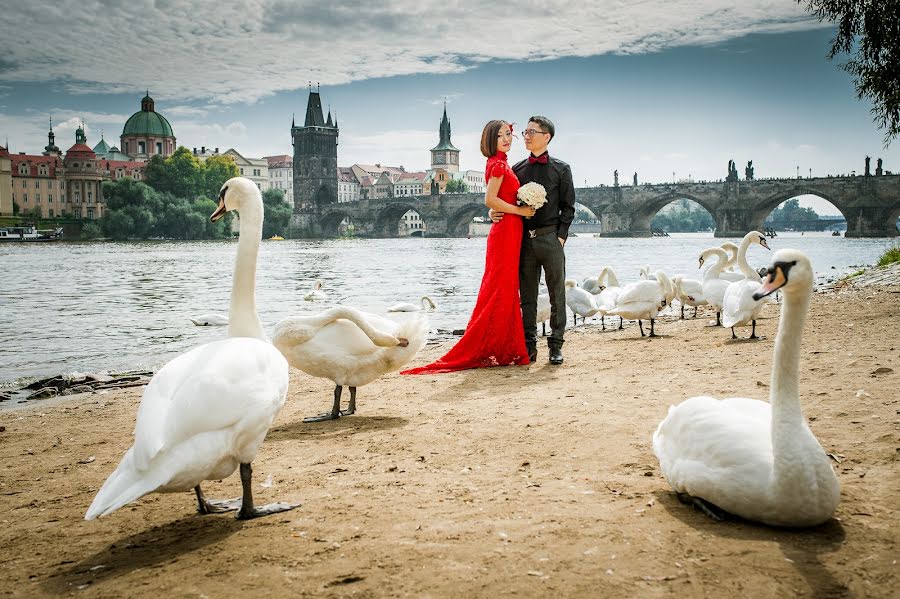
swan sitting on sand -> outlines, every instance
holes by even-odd
[[[782,288],[784,297],[774,351],[769,402],[743,398],[718,399],[707,396],[694,397],[672,407],[653,435],[653,448],[664,476],[682,501],[691,503],[713,518],[722,519],[721,509],[746,519],[775,526],[802,527],[818,525],[831,517],[839,501],[840,488],[828,457],[808,426],[801,409],[798,387],[801,339],[812,295],[814,272],[808,258],[797,250],[782,249],[776,252],[764,283],[755,295],[760,298]]]
[[[194,490],[201,514],[239,509],[238,519],[247,519],[292,509],[297,505],[279,504],[255,507],[251,490],[251,464],[268,430],[284,403],[288,386],[288,364],[278,351],[267,342],[257,315],[255,301],[255,273],[261,237],[264,207],[258,187],[248,179],[239,177],[228,180],[219,193],[219,205],[210,220],[216,221],[228,210],[239,210],[241,218],[241,228],[234,270],[229,317],[229,337],[200,346],[171,360],[157,372],[145,389],[138,411],[133,444],[98,492],[84,517],[89,520],[106,515],[148,493]],[[243,499],[226,502],[208,501],[199,486],[203,481],[224,479],[239,467],[243,492]]]

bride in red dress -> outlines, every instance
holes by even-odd
[[[401,374],[422,374],[448,372],[466,369],[529,363],[528,354],[525,344],[519,295],[519,260],[523,230],[522,218],[507,218],[492,225],[487,240],[484,274],[474,310],[462,337],[446,355],[429,365],[402,371]],[[485,170],[486,190],[485,205],[495,211],[526,217],[534,216],[535,208],[516,205],[519,181],[507,162],[507,155],[512,143],[512,126],[504,120],[492,120],[484,127],[481,143],[481,152],[488,158]]]

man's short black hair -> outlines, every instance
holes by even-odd
[[[528,120],[532,122],[538,123],[546,132],[550,134],[551,141],[555,134],[555,128],[552,122],[547,118],[543,116],[531,116]]]

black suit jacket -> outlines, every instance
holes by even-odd
[[[567,239],[569,228],[574,218],[575,212],[575,195],[573,179],[570,166],[566,163],[550,156],[547,164],[537,163],[530,164],[527,158],[517,163],[512,167],[521,185],[531,182],[537,182],[545,187],[547,194],[547,201],[536,213],[534,217],[524,220],[525,230],[533,230],[552,225],[557,225],[557,236],[562,239]]]

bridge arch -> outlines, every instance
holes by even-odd
[[[708,202],[706,198],[688,193],[676,192],[669,192],[656,197],[650,198],[634,211],[632,218],[631,225],[632,229],[636,231],[650,231],[650,222],[662,208],[675,201],[683,199],[691,200],[707,211],[715,221],[716,210],[714,205]]]
[[[418,213],[425,225],[427,231],[429,226],[424,214],[413,203],[405,202],[393,202],[384,206],[379,210],[375,219],[373,230],[373,236],[380,237],[394,238],[399,236],[398,230],[399,224],[404,214],[410,210]]]
[[[344,220],[351,218],[349,213],[339,210],[332,210],[321,216],[319,223],[322,231],[322,235],[326,237],[336,237],[340,235],[339,226]]]
[[[464,205],[449,216],[447,220],[447,235],[451,237],[466,237],[469,232],[469,225],[474,217],[479,216],[486,216],[488,208],[482,203]]]
[[[827,201],[834,206],[849,223],[848,215],[846,207],[842,206],[840,201],[818,189],[812,189],[808,187],[798,187],[785,190],[780,190],[776,193],[756,203],[750,213],[750,226],[751,230],[763,231],[764,223],[766,219],[775,209],[788,200],[805,195],[812,195],[818,197]]]

